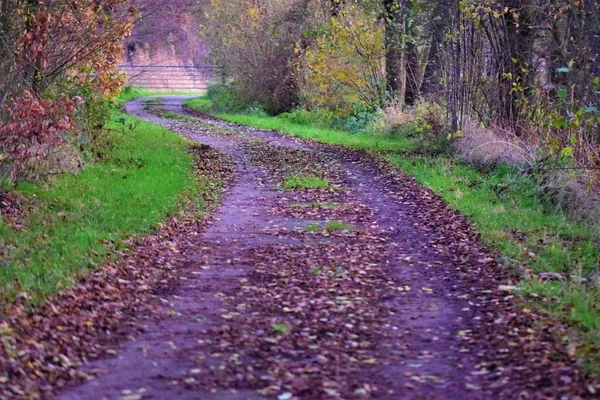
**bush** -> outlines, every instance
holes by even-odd
[[[425,145],[432,146],[444,145],[447,140],[448,129],[446,123],[446,113],[444,107],[438,103],[432,102],[419,102],[415,109],[415,120],[421,130],[421,138]]]
[[[89,87],[85,86],[77,91],[78,95],[83,98],[83,103],[76,114],[80,135],[78,139],[79,150],[83,152],[86,157],[92,160],[101,160],[109,157],[114,146],[114,138],[105,127],[109,118],[112,103],[101,94]]]
[[[298,109],[290,112],[281,114],[280,117],[297,124],[316,126],[326,128],[331,128],[333,120],[339,117],[339,113],[328,109],[316,109],[309,111],[305,109]]]
[[[405,136],[416,136],[417,127],[414,109],[405,110],[394,102],[392,102],[384,109],[377,112],[376,120],[374,122],[373,127],[376,132],[382,133],[388,135],[396,135],[401,134]]]
[[[4,172],[14,184],[20,179],[30,179],[45,175],[58,173],[70,170],[73,165],[78,166],[77,155],[69,152],[68,143],[77,130],[75,115],[80,104],[80,99],[63,97],[55,100],[49,99],[40,99],[33,91],[26,90],[5,107],[9,117],[8,123],[0,126],[0,149],[2,149],[2,163]]]
[[[506,130],[496,127],[484,127],[472,121],[466,122],[462,132],[456,135],[453,146],[456,151],[461,158],[468,162],[473,163],[481,167],[491,167],[503,164],[507,164],[519,167],[521,169],[525,168],[533,162],[535,158],[535,149],[513,134]]]
[[[367,131],[372,131],[377,119],[377,113],[373,110],[368,108],[365,104],[360,103],[355,105],[350,115],[346,116],[337,117],[332,120],[331,125],[332,128],[354,133],[363,133]]]
[[[233,84],[230,83],[226,84],[210,85],[207,90],[207,95],[212,104],[212,107],[215,112],[228,113],[236,113],[243,112],[248,110],[248,105],[244,104],[239,98],[236,86]]]
[[[575,169],[569,169],[569,165],[573,165],[575,159],[571,156],[571,160],[565,157],[558,161],[552,155],[545,155],[536,159],[524,173],[536,184],[537,196],[551,212],[562,212],[572,218],[584,221],[600,229],[600,196],[598,192],[600,178],[600,174],[590,171]]]

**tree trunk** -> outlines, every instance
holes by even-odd
[[[400,107],[404,106],[404,101],[406,93],[406,58],[404,46],[404,34],[405,30],[404,15],[404,7],[403,0],[384,0],[385,22],[386,68],[386,85],[388,94]]]
[[[445,2],[439,1],[434,11],[432,20],[431,33],[431,44],[427,63],[425,70],[421,92],[427,97],[435,97],[439,95],[442,89],[441,82],[441,75],[442,61],[440,48],[443,44],[444,38],[448,24],[448,6]]]
[[[506,31],[506,39],[508,48],[503,59],[504,65],[504,70],[511,73],[512,80],[503,79],[508,83],[503,87],[506,91],[507,104],[505,104],[506,110],[507,123],[517,132],[519,128],[520,111],[519,104],[521,100],[529,91],[534,84],[534,71],[532,67],[532,61],[533,45],[535,38],[531,27],[536,23],[536,16],[537,10],[530,6],[524,6],[523,1],[519,0],[511,0],[506,2],[506,7],[519,10],[518,14],[506,13],[504,17],[504,24]],[[523,88],[522,91],[514,90],[513,81]]]
[[[600,8],[596,0],[586,0],[585,5],[585,9],[587,16],[587,25],[591,54],[591,64],[590,68],[593,75],[600,76]]]
[[[10,26],[9,8],[8,7],[9,0],[3,0],[2,2],[2,6],[0,10],[0,34],[5,35],[9,32]]]
[[[406,105],[414,105],[421,95],[420,88],[422,80],[421,79],[421,66],[418,49],[414,42],[408,41],[406,44],[406,86],[405,101]]]

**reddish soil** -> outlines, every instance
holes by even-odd
[[[520,306],[514,296],[498,288],[515,282],[481,243],[477,233],[464,217],[447,208],[439,198],[394,168],[365,153],[297,139],[188,114],[185,119],[161,119],[159,108],[185,115],[180,97],[166,97],[166,103],[148,108],[138,99],[127,106],[128,112],[167,127],[230,158],[234,170],[233,178],[212,220],[189,236],[177,252],[176,282],[153,291],[142,311],[134,314],[142,332],[113,347],[117,354],[102,356],[82,366],[79,378],[90,381],[63,391],[58,399],[369,399],[520,399],[593,397],[595,388],[553,338],[563,327]],[[284,190],[278,188],[287,176],[300,173],[316,175],[330,182],[328,189]],[[330,229],[332,220],[345,223],[340,230]]]

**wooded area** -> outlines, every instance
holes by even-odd
[[[200,398],[209,400],[271,398],[282,400],[318,399],[475,398],[597,398],[600,385],[600,0],[0,0],[0,399]],[[185,95],[136,87],[131,75],[151,68],[150,83],[178,68]],[[211,70],[201,83],[211,83],[205,93],[189,93],[190,71]]]
[[[372,113],[383,109],[383,120],[407,109],[418,109],[434,135],[445,138],[449,135],[464,142],[473,142],[467,152],[481,145],[493,152],[508,146],[510,155],[517,162],[529,164],[548,161],[554,166],[597,169],[599,165],[599,135],[600,48],[599,7],[597,1],[447,1],[406,0],[374,1],[273,1],[250,2],[214,1],[205,33],[213,48],[218,64],[223,66],[231,79],[231,90],[246,106],[258,105],[267,112],[276,114],[297,108],[331,110],[343,116],[363,108]]]

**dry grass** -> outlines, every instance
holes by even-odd
[[[405,131],[407,126],[414,124],[416,119],[414,110],[404,110],[399,105],[394,102],[392,102],[383,110],[375,123],[374,130],[380,133],[389,134],[394,134],[400,132]]]
[[[530,146],[521,139],[507,131],[497,127],[483,128],[473,121],[466,124],[462,134],[454,142],[454,148],[460,157],[469,162],[482,165],[496,165],[505,163],[522,168],[532,164],[535,159],[535,148]]]
[[[560,170],[555,170],[547,173],[542,182],[542,192],[547,201],[553,204],[559,209],[571,217],[585,221],[600,230],[600,187],[599,189],[600,178],[598,174]]]

